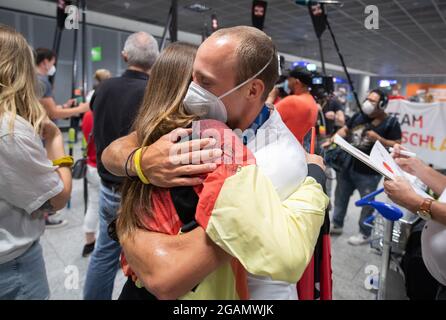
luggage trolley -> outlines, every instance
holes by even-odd
[[[391,259],[391,254],[403,255],[413,224],[418,221],[419,217],[407,211],[403,212],[400,208],[395,205],[377,201],[373,198],[385,190],[382,188],[359,200],[354,204],[359,207],[368,205],[374,208],[379,214],[370,217],[365,223],[371,224],[373,220],[371,242],[371,247],[381,252],[381,266],[379,275],[377,299],[382,300],[386,299],[387,278]]]

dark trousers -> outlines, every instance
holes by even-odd
[[[335,203],[333,217],[333,223],[338,227],[343,227],[346,214],[350,198],[355,190],[359,191],[361,198],[370,193],[376,190],[381,178],[381,175],[373,175],[363,174],[356,171],[351,167],[337,174],[337,183],[335,193]],[[361,209],[361,215],[359,221],[359,229],[362,234],[369,237],[371,233],[371,227],[364,225],[364,221],[373,213],[373,207],[366,206]]]

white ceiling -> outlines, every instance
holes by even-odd
[[[344,0],[342,9],[336,6],[328,6],[328,16],[346,62],[349,67],[384,75],[409,74],[446,74],[446,0]],[[307,7],[295,5],[293,0],[269,0],[264,31],[272,37],[280,51],[312,59],[319,60],[319,49]],[[180,30],[201,34],[204,22],[210,23],[210,14],[216,13],[221,28],[238,25],[251,25],[251,0],[179,0],[178,26]],[[170,0],[87,0],[87,8],[91,10],[163,26],[166,21],[170,5]],[[379,30],[368,30],[363,26],[366,16],[364,12],[365,6],[371,4],[376,5],[379,9]],[[340,64],[328,31],[322,36],[326,61],[335,64]],[[196,13],[184,8],[192,3],[201,3],[213,9],[205,13]]]

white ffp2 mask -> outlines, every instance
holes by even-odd
[[[191,82],[183,102],[186,110],[189,114],[193,114],[198,116],[202,119],[211,119],[218,120],[223,122],[227,122],[227,112],[224,104],[221,99],[237,90],[259,75],[265,70],[272,60],[272,57],[263,68],[253,76],[222,95],[218,97],[200,86],[194,82]]]
[[[367,100],[363,103],[362,110],[365,113],[363,114],[370,115],[375,110],[375,106],[368,100]]]
[[[47,75],[49,76],[53,76],[56,72],[56,68],[53,64],[49,70],[48,69]]]

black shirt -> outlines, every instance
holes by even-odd
[[[371,141],[366,134],[367,131],[372,130],[385,139],[390,140],[401,140],[401,136],[402,136],[400,124],[396,118],[392,116],[388,116],[377,126],[372,126],[372,119],[361,113],[357,113],[345,123],[349,130],[349,134],[347,140],[355,147],[369,155],[375,142]],[[380,175],[378,173],[360,161],[354,158],[352,164],[355,171],[365,174],[376,175]]]
[[[104,183],[111,184],[121,184],[124,178],[115,176],[106,170],[101,161],[101,156],[103,151],[110,143],[119,138],[128,134],[135,118],[140,105],[143,99],[145,89],[149,78],[147,74],[138,71],[130,70],[126,70],[122,76],[109,79],[103,82],[95,91],[90,103],[94,114],[94,136],[96,147],[98,172]]]
[[[334,98],[330,98],[325,106],[324,105],[323,112],[324,116],[326,125],[326,136],[330,136],[336,132],[338,128],[335,124],[335,120],[330,120],[325,117],[325,113],[331,111],[335,113],[339,111],[343,111],[344,113],[344,108],[342,104],[340,103],[338,99]]]

